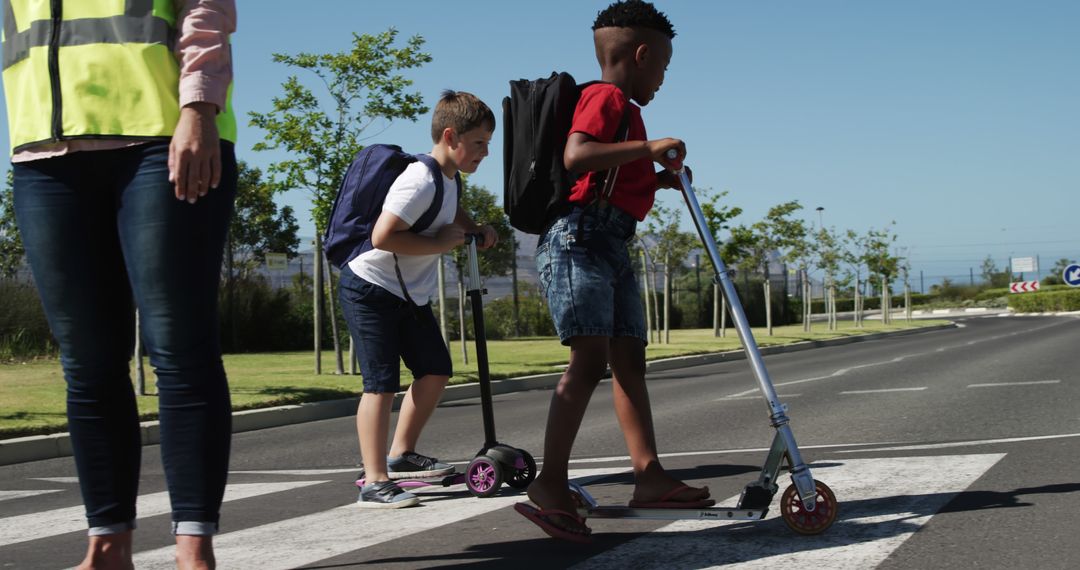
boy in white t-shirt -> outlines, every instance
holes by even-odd
[[[459,205],[457,172],[473,173],[487,155],[496,120],[490,108],[471,93],[444,91],[435,108],[432,121],[433,157],[438,165],[444,188],[442,208],[428,228],[415,234],[409,228],[429,209],[435,192],[435,173],[422,159],[410,164],[391,186],[371,234],[372,249],[353,258],[342,271],[339,292],[344,315],[356,344],[363,381],[363,393],[357,413],[357,428],[366,484],[361,489],[358,504],[366,508],[398,508],[416,505],[420,498],[399,488],[394,479],[441,476],[453,472],[453,467],[415,452],[418,438],[440,399],[453,370],[450,357],[429,303],[418,307],[412,300],[427,300],[436,293],[439,256],[464,243],[465,233],[483,234],[483,250],[497,243],[497,234],[491,225],[478,226]],[[400,390],[399,360],[403,360],[415,377],[402,402],[392,444],[387,451],[390,415],[395,394]]]

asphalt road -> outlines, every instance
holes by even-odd
[[[960,320],[958,328],[771,356],[764,360],[783,402],[789,404],[794,435],[816,478],[831,486],[840,501],[840,518],[826,533],[810,537],[795,535],[776,516],[775,503],[765,520],[751,522],[590,520],[597,540],[587,547],[552,541],[510,507],[524,498],[508,487],[491,499],[475,499],[460,487],[429,487],[422,507],[379,513],[355,509],[356,435],[350,417],[236,434],[222,533],[216,538],[221,568],[349,568],[484,567],[681,568],[774,566],[789,563],[831,568],[1080,568],[1080,461],[1080,317],[987,317]],[[774,432],[745,360],[650,374],[650,389],[664,466],[687,480],[707,484],[721,504],[728,507],[760,469]],[[85,528],[70,458],[0,467],[0,568],[61,568],[77,563],[84,548]],[[602,503],[623,504],[632,492],[623,442],[611,404],[607,381],[596,392],[574,450],[573,472]],[[170,567],[167,500],[156,446],[145,448],[137,545],[139,568]],[[456,462],[468,462],[483,442],[478,400],[442,405],[427,430],[420,451]],[[499,440],[540,455],[549,389],[496,396],[495,411]]]

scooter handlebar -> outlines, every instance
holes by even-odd
[[[484,242],[484,238],[483,234],[477,233],[465,233],[465,246],[475,242],[477,246],[482,246]]]

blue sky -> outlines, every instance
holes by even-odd
[[[838,1],[657,1],[675,25],[674,56],[663,87],[643,114],[651,138],[671,136],[685,139],[697,186],[729,191],[728,202],[745,210],[735,223],[757,222],[771,205],[798,199],[809,222],[817,223],[819,205],[824,225],[861,232],[896,221],[897,244],[910,256],[915,288],[921,270],[927,287],[945,276],[964,282],[988,254],[1003,268],[1009,257],[1039,256],[1044,273],[1057,258],[1080,259],[1080,33],[1080,2],[1062,0]],[[393,25],[403,37],[420,34],[434,62],[407,74],[430,105],[443,87],[471,91],[498,110],[510,79],[543,77],[555,70],[569,71],[581,82],[600,75],[592,51],[590,24],[607,0],[412,2],[239,0],[239,28],[234,38],[236,107],[239,113],[267,110],[289,70],[270,61],[270,53],[324,52],[348,50],[352,33],[378,33]],[[429,150],[429,114],[416,123],[402,122],[372,128],[370,142],[394,142],[417,152]],[[472,180],[501,196],[501,124],[489,157]],[[239,158],[261,168],[282,156],[250,150],[264,135],[241,120]],[[305,236],[313,234],[304,192],[292,192],[280,200],[295,207]],[[671,205],[682,204],[677,194],[667,191],[660,199]]]

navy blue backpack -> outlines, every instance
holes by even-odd
[[[324,249],[328,260],[340,269],[352,259],[373,248],[370,237],[373,228],[381,212],[389,188],[408,165],[418,160],[424,163],[431,169],[435,183],[435,191],[431,205],[409,230],[417,233],[427,229],[437,216],[442,206],[444,192],[442,171],[436,160],[428,154],[415,155],[404,152],[398,145],[376,144],[367,147],[358,152],[346,172],[334,203],[323,241]],[[459,203],[462,189],[459,173],[456,177]]]

